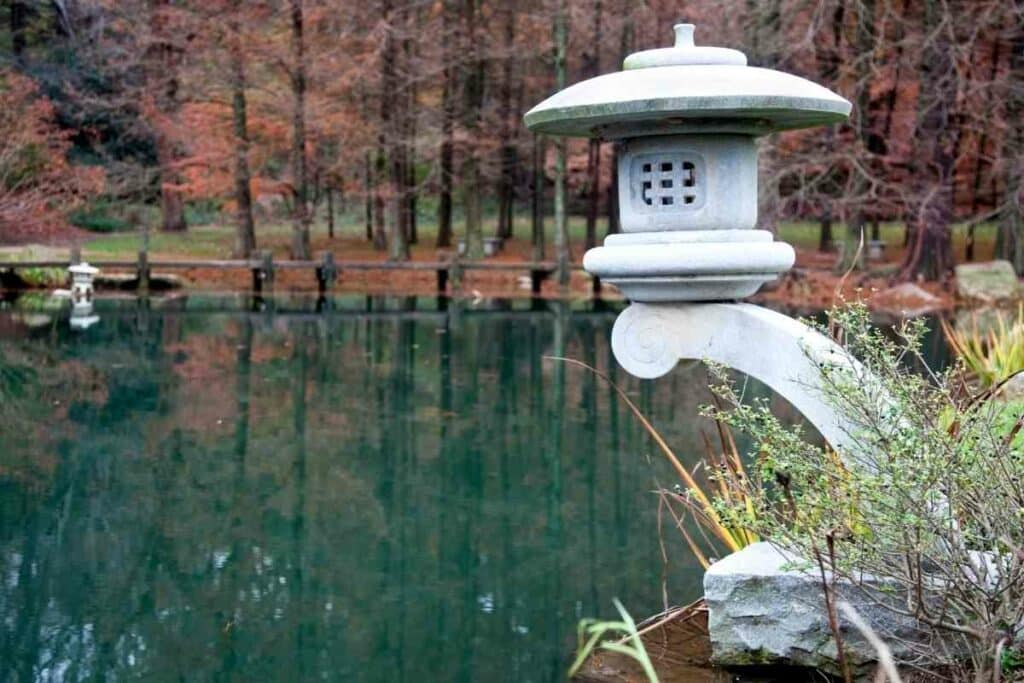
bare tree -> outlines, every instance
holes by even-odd
[[[227,41],[230,59],[230,71],[232,102],[232,117],[234,137],[234,168],[236,215],[236,229],[234,253],[237,258],[247,258],[256,247],[256,241],[252,209],[251,176],[248,158],[250,145],[247,116],[245,54],[239,14],[242,10],[242,0],[232,0],[227,24],[228,32]]]
[[[452,194],[454,171],[454,144],[455,102],[454,83],[455,71],[452,46],[453,38],[453,0],[442,0],[441,69],[442,73],[441,118],[441,143],[439,153],[439,178],[438,221],[436,247],[451,247],[453,235],[452,224]]]
[[[556,155],[554,208],[555,228],[555,245],[557,265],[557,277],[560,285],[567,285],[569,281],[568,263],[569,259],[569,239],[567,205],[566,165],[567,161],[566,143],[564,138],[558,138],[555,142]],[[566,58],[568,34],[567,0],[555,0],[556,4],[554,19],[554,55],[556,88],[561,91],[566,85]]]
[[[996,249],[997,256],[1011,261],[1018,275],[1024,275],[1024,11],[1018,6],[1015,11],[1008,11],[1006,35],[1010,48],[1009,68],[1004,80],[1007,129],[1000,160],[1005,188],[1004,198],[999,211],[999,228]]]
[[[160,170],[160,186],[162,213],[162,230],[169,232],[182,232],[188,229],[184,211],[183,182],[177,165],[184,153],[176,137],[174,129],[180,108],[179,93],[180,89],[179,70],[184,49],[171,27],[171,14],[174,10],[169,0],[149,0],[151,41],[148,52],[147,82],[156,110],[156,123],[153,127]]]
[[[923,8],[923,44],[920,54],[921,93],[918,103],[918,125],[915,140],[917,164],[914,174],[912,199],[909,207],[913,230],[900,274],[903,279],[919,277],[937,279],[943,276],[953,267],[951,225],[953,214],[953,186],[958,129],[953,125],[957,82],[953,48],[955,41],[950,5],[942,0],[925,0]]]
[[[292,60],[290,76],[293,106],[291,160],[293,189],[291,257],[295,259],[310,259],[310,245],[309,226],[311,218],[308,203],[309,199],[306,154],[306,117],[305,110],[306,88],[306,75],[303,0],[290,0],[290,13]]]
[[[517,122],[512,120],[512,95],[514,84],[514,79],[518,78],[515,67],[517,59],[515,40],[516,36],[516,2],[512,0],[503,0],[502,5],[502,50],[503,72],[499,95],[499,128],[500,170],[498,186],[498,218],[496,235],[501,238],[510,238],[513,233],[513,223],[517,159],[517,151],[513,140],[514,132],[517,128]]]
[[[484,66],[478,34],[478,0],[463,0],[463,50],[466,57],[462,72],[464,100],[463,123],[469,143],[463,151],[463,159],[461,168],[462,202],[465,215],[465,231],[466,253],[469,258],[480,258],[483,254],[481,189],[479,161],[475,143],[479,141],[481,112],[484,99]]]

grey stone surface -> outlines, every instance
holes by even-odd
[[[1003,260],[989,262],[962,264],[955,267],[957,295],[964,299],[986,302],[1002,301],[1019,297],[1021,293],[1020,284],[1011,263]]]
[[[810,127],[843,121],[849,114],[852,104],[828,89],[794,75],[773,70],[746,66],[744,56],[735,50],[694,46],[691,28],[683,25],[676,29],[682,34],[675,47],[642,52],[627,57],[624,71],[602,75],[573,85],[553,95],[526,113],[525,124],[533,131],[549,135],[615,138],[671,133],[736,133],[763,135],[774,131]]]
[[[761,542],[752,545],[713,564],[705,574],[704,585],[714,662],[731,666],[787,663],[837,672],[837,648],[829,628],[822,586],[816,566],[787,557],[769,543]],[[926,637],[913,620],[901,617],[879,605],[863,591],[848,585],[840,585],[841,598],[849,602],[889,645],[898,661],[910,661]],[[874,649],[848,622],[839,619],[845,650],[851,665],[862,672],[870,669],[877,658]]]
[[[1009,378],[999,391],[998,398],[1006,402],[1024,400],[1024,373],[1019,373]]]
[[[914,317],[943,308],[942,300],[913,283],[903,283],[882,291],[872,296],[870,301],[872,309],[905,317]]]
[[[862,382],[876,383],[853,358],[831,339],[805,324],[780,313],[755,305],[739,303],[632,303],[616,320],[612,333],[612,347],[617,362],[630,374],[647,380],[664,376],[681,360],[709,361],[737,370],[762,382],[788,401],[840,452],[850,459],[851,466],[865,459],[860,442],[849,437],[864,428],[849,415],[837,410],[823,393],[822,366],[856,372]]]

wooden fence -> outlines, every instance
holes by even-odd
[[[328,292],[345,272],[364,271],[415,271],[435,273],[437,291],[441,293],[461,288],[463,276],[467,271],[517,271],[529,274],[533,294],[539,294],[543,282],[557,272],[558,264],[553,261],[469,261],[460,259],[431,261],[337,261],[332,252],[322,252],[318,260],[275,260],[269,251],[256,252],[248,259],[217,260],[213,259],[151,260],[147,252],[140,251],[135,261],[96,259],[88,263],[100,269],[133,270],[136,274],[139,289],[148,290],[152,270],[215,269],[240,269],[251,271],[253,292],[262,292],[273,288],[275,273],[286,270],[311,270],[315,274],[319,292]],[[31,268],[65,268],[81,262],[80,251],[73,249],[68,260],[0,261],[0,269],[13,270]],[[599,278],[591,277],[594,294],[601,293]],[[571,270],[583,270],[580,265],[570,265]]]

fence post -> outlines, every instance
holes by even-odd
[[[546,279],[546,271],[536,268],[530,270],[531,286],[531,293],[535,296],[540,295],[543,280]]]
[[[437,284],[437,294],[444,294],[447,288],[449,276],[449,268],[441,266],[436,272]]]
[[[456,293],[462,290],[464,271],[457,251],[451,262],[449,270],[449,281],[451,285],[452,293]]]
[[[337,269],[335,265],[333,253],[326,251],[321,253],[321,263],[316,269],[316,275],[318,283],[318,290],[321,295],[331,288],[337,277]]]
[[[148,293],[150,286],[150,269],[148,261],[148,252],[144,249],[138,252],[137,273],[138,292]]]
[[[254,251],[249,254],[249,264],[251,269],[252,281],[252,289],[254,293],[259,293],[262,289],[262,278],[259,263],[261,252],[257,251]]]
[[[275,271],[273,263],[273,253],[269,250],[263,250],[261,257],[261,277],[268,290],[273,290],[275,277]]]

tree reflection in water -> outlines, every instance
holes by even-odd
[[[12,313],[0,312],[3,442],[0,457],[0,658],[12,680],[145,677],[149,679],[542,680],[562,679],[578,617],[609,616],[612,597],[620,597],[636,616],[660,609],[663,574],[672,600],[685,603],[699,593],[699,571],[671,531],[666,532],[670,568],[663,570],[657,530],[655,480],[672,481],[648,442],[605,385],[583,372],[542,358],[562,354],[599,366],[628,388],[682,453],[700,453],[696,407],[706,399],[702,368],[680,368],[669,382],[640,383],[617,371],[607,342],[615,314],[587,304],[450,301],[340,298],[318,304],[300,299],[261,302],[196,296],[143,304],[100,300],[101,324],[75,335],[59,320],[29,329]]]

